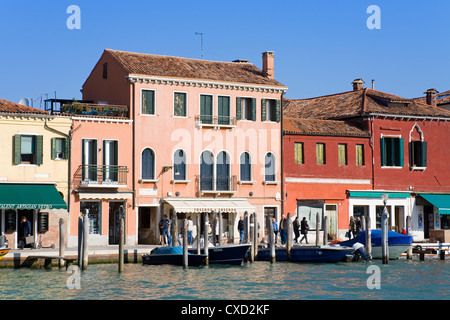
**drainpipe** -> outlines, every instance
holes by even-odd
[[[285,193],[284,188],[284,158],[283,154],[284,154],[283,150],[284,142],[283,117],[284,112],[283,103],[283,98],[284,92],[281,93],[280,112],[280,122],[281,130],[280,128],[281,142],[280,149],[281,171],[281,217],[284,217]]]
[[[136,159],[135,154],[136,149],[135,144],[136,146],[135,135],[136,137],[135,130],[135,83],[136,82],[132,81],[132,110],[129,110],[130,115],[132,119],[132,171],[132,185],[133,195],[132,197],[133,201],[132,206],[133,210],[135,210],[136,196],[135,175],[135,163]],[[132,117],[131,115],[131,111],[132,113]],[[136,212],[135,213],[137,216]]]
[[[67,134],[56,129],[49,127],[47,123],[48,118],[46,116],[45,121],[44,128],[48,130],[63,136],[69,139],[68,161],[68,189],[67,210],[68,214],[70,211],[70,204],[71,184],[71,152],[72,136],[71,137],[72,129],[71,127],[69,134]]]

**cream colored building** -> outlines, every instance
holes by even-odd
[[[28,107],[0,99],[0,141],[2,156],[0,160],[0,232],[4,233],[11,248],[19,248],[22,237],[21,217],[25,216],[30,222],[35,245],[42,241],[42,246],[58,245],[59,229],[59,219],[63,218],[68,221],[67,199],[70,192],[69,175],[69,157],[71,121],[71,117],[54,116],[42,110]]]

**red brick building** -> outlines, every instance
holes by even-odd
[[[334,230],[328,230],[333,237],[343,237],[348,227],[349,216],[370,215],[372,228],[380,228],[380,214],[383,208],[381,193],[389,194],[390,227],[394,230],[400,231],[406,227],[406,219],[409,215],[412,219],[411,233],[418,239],[432,237],[431,230],[450,228],[446,207],[450,207],[450,173],[447,160],[450,155],[450,150],[442,147],[442,138],[450,135],[450,112],[434,106],[363,87],[363,81],[359,79],[353,82],[354,91],[308,99],[286,101],[284,111],[284,170],[286,202],[285,209],[302,217],[315,212],[330,216],[330,221],[336,220]]]

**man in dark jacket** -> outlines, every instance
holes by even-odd
[[[26,243],[25,240],[26,237],[31,236],[32,229],[31,228],[31,224],[24,215],[21,219],[21,223],[22,237],[22,249],[23,249]]]
[[[242,244],[244,239],[244,223],[243,218],[241,215],[238,223],[238,229],[240,236],[240,242],[238,243]]]

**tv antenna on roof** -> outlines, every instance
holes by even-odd
[[[195,35],[200,35],[201,37],[201,58],[203,61],[203,34],[205,33],[199,32],[195,32]]]

